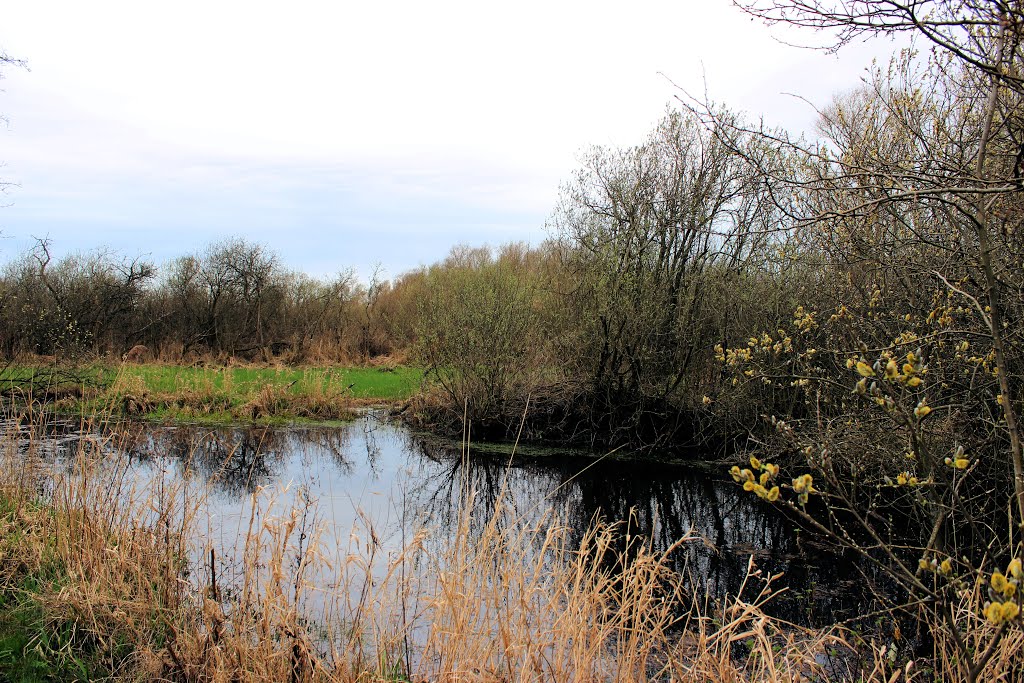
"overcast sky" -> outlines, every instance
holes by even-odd
[[[34,0],[6,5],[0,23],[0,50],[28,62],[29,70],[7,69],[0,94],[0,112],[9,120],[0,130],[0,179],[14,183],[0,199],[0,261],[31,246],[33,237],[49,236],[58,254],[103,246],[162,262],[233,234],[266,243],[291,267],[324,276],[354,266],[364,278],[378,262],[389,276],[442,258],[452,245],[541,240],[561,183],[570,177],[587,146],[639,143],[672,103],[678,85],[790,129],[809,129],[815,112],[794,93],[820,105],[858,84],[873,55],[888,56],[891,44],[856,45],[833,55],[789,46],[778,40],[814,42],[814,35],[779,33],[749,19],[724,0],[538,1],[495,3],[456,0],[369,2],[179,0],[174,3]]]

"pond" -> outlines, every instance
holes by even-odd
[[[301,538],[319,529],[317,543],[337,556],[328,565],[336,568],[351,545],[372,542],[380,555],[402,551],[419,528],[429,526],[442,532],[456,529],[465,489],[474,492],[475,505],[488,510],[501,498],[522,523],[536,523],[553,514],[577,536],[597,518],[622,524],[622,538],[642,538],[661,551],[692,531],[701,539],[684,544],[672,553],[672,570],[684,573],[696,591],[717,599],[736,595],[743,587],[751,556],[764,573],[784,573],[776,585],[788,589],[773,599],[766,611],[791,622],[811,626],[824,625],[865,610],[869,594],[860,566],[821,548],[774,507],[741,490],[727,475],[696,466],[524,449],[529,455],[487,455],[470,450],[467,458],[459,445],[416,433],[380,412],[368,412],[352,423],[338,427],[264,428],[216,428],[192,426],[114,425],[123,438],[104,441],[122,450],[119,478],[141,488],[169,475],[190,481],[203,498],[196,526],[204,557],[213,549],[222,583],[239,583],[239,557],[253,510],[262,518],[299,509]],[[77,424],[49,424],[45,447],[55,463],[67,462],[82,434]],[[331,572],[322,569],[312,580],[331,584]]]

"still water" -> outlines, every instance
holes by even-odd
[[[526,524],[553,514],[578,535],[596,518],[622,523],[623,536],[647,538],[655,550],[667,548],[689,532],[700,537],[673,552],[672,569],[684,573],[693,588],[714,598],[736,595],[743,584],[751,557],[764,572],[785,574],[776,584],[787,588],[769,604],[768,613],[805,625],[824,625],[868,609],[864,578],[852,562],[821,549],[775,508],[742,491],[728,476],[694,466],[550,452],[511,458],[470,452],[465,458],[460,446],[416,433],[381,414],[370,412],[346,426],[275,429],[133,425],[128,439],[111,441],[124,451],[122,480],[142,487],[169,475],[194,482],[193,491],[203,490],[202,510],[196,524],[204,554],[214,548],[223,582],[232,582],[253,509],[262,517],[303,509],[299,533],[318,531],[318,544],[341,555],[371,540],[380,553],[398,552],[421,527],[428,526],[440,531],[455,529],[464,487],[475,492],[475,504],[486,510],[501,496]],[[48,448],[56,462],[81,438],[76,426],[51,425]],[[328,584],[332,577],[324,571],[314,579]]]

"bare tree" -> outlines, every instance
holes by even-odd
[[[733,0],[735,4],[747,13],[772,25],[789,25],[818,31],[828,36],[829,49],[835,50],[852,41],[867,37],[903,34],[920,37],[937,50],[949,54],[970,67],[1017,89],[1024,87],[1024,75],[1015,69],[1006,69],[1007,65],[1019,62],[1022,56],[1020,38],[1024,20],[1024,8],[1019,3],[999,0]]]
[[[0,48],[0,80],[4,79],[4,68],[10,67],[21,68],[27,68],[26,62],[12,57]],[[3,192],[6,188],[10,186],[10,183],[0,179],[0,192]],[[0,113],[0,122],[7,123],[7,118]]]
[[[760,259],[778,231],[778,214],[764,196],[765,187],[744,160],[688,113],[670,112],[643,144],[627,149],[592,149],[573,182],[566,186],[551,226],[563,243],[571,278],[568,282],[571,317],[579,321],[578,348],[568,356],[581,362],[580,374],[588,379],[590,420],[593,431],[614,442],[653,446],[675,441],[692,428],[689,419],[709,347],[720,337],[720,311],[732,306],[716,298],[719,283],[753,269],[753,259]]]

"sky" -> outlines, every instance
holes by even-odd
[[[541,1],[498,3],[459,0],[362,2],[305,0],[281,1],[179,0],[174,3],[38,0],[5,6],[0,24],[0,50],[27,63],[27,69],[6,68],[0,85],[0,180],[10,184],[0,198],[0,262],[30,249],[36,238],[49,238],[56,256],[100,247],[162,263],[234,235],[269,246],[288,267],[324,278],[353,267],[364,280],[377,268],[388,277],[440,260],[452,246],[542,241],[562,183],[570,179],[584,152],[593,145],[626,146],[640,143],[683,89],[795,131],[812,130],[815,108],[859,84],[874,56],[885,60],[894,47],[884,42],[853,45],[833,55],[800,47],[823,39],[764,27],[723,0]]]

